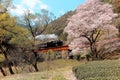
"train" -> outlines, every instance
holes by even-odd
[[[63,45],[63,42],[60,40],[55,40],[57,41],[52,41],[40,44],[37,45],[37,48],[41,49],[48,48],[58,47]]]
[[[59,40],[55,40],[57,41],[52,41],[40,44],[37,45],[38,49],[38,51],[43,52],[45,52],[49,50],[58,51],[63,51],[61,50],[68,51],[66,52],[67,56],[66,58],[71,59],[73,59],[74,55],[70,54],[72,50],[69,49],[68,45],[63,45],[63,42]],[[60,53],[56,53],[60,55],[62,54]]]

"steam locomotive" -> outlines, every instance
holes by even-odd
[[[52,41],[45,43],[36,45],[38,46],[36,47],[40,49],[49,48],[56,47],[64,45],[63,44],[63,42],[59,40],[55,40],[57,41]]]

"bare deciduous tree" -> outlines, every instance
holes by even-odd
[[[26,11],[24,16],[25,24],[27,27],[31,35],[30,36],[29,35],[30,39],[28,38],[30,42],[31,46],[30,52],[31,51],[33,53],[35,58],[33,58],[35,59],[30,61],[29,59],[28,62],[32,63],[33,67],[34,67],[35,71],[38,71],[37,63],[39,59],[39,58],[36,46],[36,41],[35,37],[38,35],[42,34],[46,29],[48,25],[52,20],[52,16],[50,15],[48,11],[44,10],[42,10],[42,14],[37,14],[35,15],[31,13],[28,11]],[[32,61],[34,62],[31,62]]]

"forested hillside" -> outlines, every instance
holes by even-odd
[[[118,13],[118,16],[115,23],[116,26],[119,30],[119,34],[120,33],[120,0],[103,0],[104,2],[112,4],[113,8],[115,13]],[[119,36],[120,36],[120,35],[119,35]]]
[[[49,34],[55,34],[59,36],[60,40],[61,40],[65,41],[66,39],[67,34],[63,32],[64,28],[66,27],[68,22],[68,18],[72,16],[75,12],[76,11],[70,11],[68,12],[62,16],[55,20],[51,23],[49,25],[44,33]]]
[[[55,20],[51,23],[50,23],[48,27],[44,33],[49,34],[53,33],[54,34],[58,35],[60,39],[61,40],[65,41],[66,39],[67,34],[63,32],[63,29],[67,26],[68,20],[68,18],[72,16],[75,12],[76,11],[70,11],[66,13],[62,16]],[[118,0],[102,0],[106,3],[108,3],[112,4],[113,8],[115,13],[118,13],[118,16],[115,23],[116,26],[119,30],[120,33],[120,1]]]

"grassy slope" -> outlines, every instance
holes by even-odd
[[[10,76],[5,77],[1,77],[1,79],[0,80],[52,80],[53,77],[53,80],[65,80],[65,78],[64,74],[68,73],[69,76],[69,72],[72,73],[72,67],[75,65],[77,65],[81,63],[75,60],[65,60],[61,59],[59,60],[51,61],[49,65],[50,69],[48,72],[48,66],[46,62],[40,63],[39,63],[38,67],[39,65],[40,72],[36,72],[24,74],[18,74]],[[57,78],[55,77],[59,78],[57,79],[55,79]]]
[[[113,60],[97,61],[87,62],[87,63],[83,61],[84,62],[80,62],[73,60],[60,60],[62,59],[50,62],[50,65],[49,65],[51,67],[49,71],[48,72],[48,67],[47,67],[48,65],[45,64],[48,64],[44,62],[39,64],[39,69],[41,69],[40,72],[36,72],[24,74],[18,74],[14,75],[1,78],[0,80],[75,80],[73,76],[72,69],[73,65],[74,67],[75,65],[74,70],[77,66],[78,67],[80,68],[79,73],[81,79],[86,80],[119,80],[120,78],[120,60]],[[77,65],[81,64],[80,65],[80,66]]]

